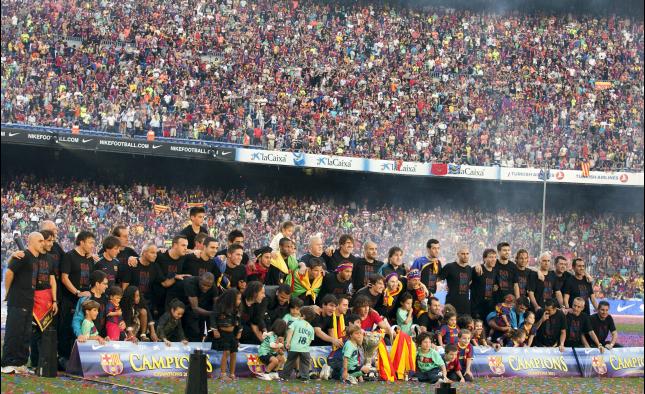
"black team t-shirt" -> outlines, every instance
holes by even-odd
[[[139,257],[139,255],[135,250],[128,246],[121,250],[120,250],[117,256],[118,261],[123,261],[127,262],[127,260],[131,257]]]
[[[322,285],[319,294],[317,298],[317,303],[320,304],[324,295],[328,294],[332,294],[337,297],[343,294],[348,294],[350,283],[351,285],[351,280],[344,282],[339,281],[336,273],[330,272],[324,276]]]
[[[497,278],[498,290],[496,294],[496,298],[497,302],[501,302],[506,294],[514,294],[514,285],[516,281],[517,271],[515,263],[509,260],[506,264],[501,264],[499,260],[498,260],[495,267],[497,271]]]
[[[185,228],[181,230],[180,234],[183,235],[187,238],[188,244],[188,249],[194,249],[195,245],[195,239],[197,235],[194,231],[191,224],[190,224],[185,227]],[[208,235],[208,229],[203,225],[199,228],[199,233],[202,233]]]
[[[207,260],[207,261],[200,257],[198,257],[193,254],[188,254],[184,262],[182,274],[188,274],[192,276],[199,276],[203,273],[207,272],[211,272],[217,278],[220,274],[218,268],[212,260]]]
[[[368,284],[369,276],[377,273],[380,268],[384,263],[375,259],[371,264],[364,258],[359,258],[353,266],[352,278],[353,288],[355,292]]]
[[[92,258],[82,256],[74,249],[64,255],[61,265],[61,273],[65,273],[69,275],[69,279],[76,289],[80,291],[89,291],[90,287],[90,275],[94,270],[94,262]],[[70,300],[76,302],[77,297],[65,289],[63,294]]]
[[[560,335],[562,330],[567,328],[567,321],[565,315],[560,310],[556,310],[556,313],[543,322],[537,332],[536,337],[537,342],[543,346],[548,347],[559,344]],[[536,313],[536,324],[542,317],[546,310],[542,309]]]
[[[497,278],[497,271],[494,267],[490,272],[482,263],[482,275],[478,275],[473,272],[471,287],[471,305],[473,312],[475,311],[483,305],[491,307],[494,302],[494,288]],[[486,318],[486,316],[481,316],[482,320]]]
[[[33,308],[34,300],[34,292],[37,281],[34,278],[34,270],[39,264],[38,259],[28,250],[24,250],[25,256],[21,259],[16,259],[12,258],[7,266],[15,275],[7,296],[7,306],[23,308],[30,310]]]
[[[516,282],[519,288],[520,297],[528,297],[529,284],[533,281],[531,277],[536,276],[537,278],[537,273],[531,269],[525,268],[523,271],[518,268],[516,270]]]
[[[48,254],[49,254],[52,262],[52,267],[54,274],[59,281],[60,279],[61,262],[65,254],[64,251],[58,242],[54,242],[53,246],[51,250]]]
[[[163,252],[165,253],[158,254],[155,264],[157,264],[161,270],[164,279],[174,278],[174,276],[183,272],[183,265],[185,261],[186,256],[179,257],[178,259],[174,259],[170,256],[169,251]]]
[[[604,346],[607,342],[607,339],[610,333],[616,331],[616,327],[613,319],[611,315],[609,315],[603,320],[601,320],[598,314],[593,314],[590,318],[591,325],[600,343]]]
[[[33,266],[32,281],[32,285],[34,288],[34,290],[46,290],[52,288],[49,280],[50,275],[54,275],[52,267],[52,263],[51,258],[49,254],[40,254],[37,259],[37,264]]]
[[[443,266],[440,277],[446,279],[448,290],[445,303],[453,305],[459,314],[470,314],[470,301],[469,297],[470,291],[470,283],[472,279],[472,268],[469,266],[462,267],[456,261]]]
[[[593,330],[589,317],[585,312],[581,312],[579,316],[576,316],[572,313],[568,313],[566,317],[567,325],[567,334],[565,344],[565,346],[570,347],[583,347],[582,339],[583,335],[585,335],[589,332]]]
[[[331,257],[327,257],[326,253],[322,256],[325,256],[325,264],[326,262],[328,272],[334,272],[339,265],[346,261],[348,261],[355,265],[358,261],[358,258],[352,254],[351,254],[346,258],[341,255],[339,249],[334,251]]]
[[[560,291],[563,292],[564,285],[565,285],[567,281],[570,277],[574,276],[566,270],[561,276],[558,276],[554,271],[554,276],[555,280],[554,285],[554,292]]]
[[[318,315],[312,323],[313,328],[318,327],[322,330],[322,332],[328,335],[329,333],[329,329],[333,328],[333,316],[326,316]],[[321,339],[317,336],[315,336],[314,340],[311,345],[318,346],[328,346],[331,344]]]
[[[554,271],[549,271],[544,277],[543,281],[539,280],[537,274],[529,276],[528,290],[533,292],[535,297],[536,301],[540,307],[544,307],[545,301],[551,299],[555,299],[555,288],[556,276]]]
[[[368,287],[363,287],[355,293],[349,306],[353,306],[353,302],[361,296],[366,297],[370,302],[370,307],[375,308],[383,303],[383,295],[381,294],[374,295],[370,292]]]
[[[214,307],[214,298],[219,296],[219,289],[217,286],[213,286],[206,292],[201,291],[199,284],[199,277],[191,277],[185,279],[183,288],[187,307],[191,308],[189,300],[190,297],[196,297],[198,300],[198,306],[203,309],[210,311],[212,311]]]
[[[573,307],[573,301],[576,297],[580,297],[584,299],[585,303],[584,312],[588,315],[590,311],[589,301],[590,297],[593,293],[592,285],[587,281],[586,277],[581,278],[583,279],[578,279],[574,276],[572,276],[567,279],[563,289],[563,294],[569,294],[569,307]]]
[[[95,270],[100,270],[106,273],[109,282],[109,286],[113,286],[117,281],[120,262],[117,258],[109,261],[104,257],[98,261],[95,266]]]
[[[153,283],[156,283],[162,280],[161,275],[161,271],[155,263],[151,263],[147,266],[142,264],[139,259],[137,267],[131,267],[125,262],[121,262],[118,274],[120,283],[127,283],[130,285],[136,286],[139,290],[141,298],[146,301],[152,300],[153,294]]]
[[[227,264],[225,269],[224,276],[228,279],[230,284],[230,288],[237,288],[240,281],[247,281],[246,267],[241,264],[231,268]]]

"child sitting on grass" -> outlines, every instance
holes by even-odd
[[[418,347],[417,351],[415,379],[421,382],[437,383],[442,382],[447,373],[444,361],[436,349],[432,345],[432,334],[427,332],[423,332],[416,337],[416,342]]]

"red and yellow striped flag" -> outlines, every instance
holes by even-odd
[[[393,382],[395,378],[391,365],[390,360],[385,343],[382,338],[378,346],[377,368],[378,368],[380,378],[384,381]]]
[[[158,204],[154,204],[153,208],[155,213],[156,214],[160,214],[164,212],[168,212],[171,210],[170,206],[162,205]]]
[[[390,358],[392,371],[394,372],[394,376],[400,380],[404,379],[405,374],[410,371],[415,371],[416,367],[416,347],[410,336],[400,330],[394,341],[390,350]]]
[[[188,203],[188,207],[190,208],[197,207],[204,207],[205,203],[201,202],[198,202],[194,203]]]
[[[589,177],[590,175],[590,166],[588,162],[585,161],[581,163],[581,169],[583,178],[584,177]]]

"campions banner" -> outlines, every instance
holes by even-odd
[[[573,350],[568,348],[563,353],[556,348],[502,348],[498,351],[488,347],[475,347],[472,368],[473,376],[485,377],[580,377],[580,372]]]
[[[611,378],[620,377],[644,377],[644,348],[633,347],[631,348],[615,348],[610,351],[606,351],[601,354],[599,350],[595,348],[585,349],[575,349],[580,365],[583,377],[607,377]]]
[[[219,375],[221,352],[211,350],[211,343],[189,343],[185,345],[178,343],[172,343],[171,347],[159,342],[142,342],[135,344],[128,342],[108,342],[104,346],[95,341],[88,341],[84,343],[76,343],[72,351],[72,356],[68,363],[67,372],[85,377],[111,376],[124,375],[142,377],[183,377],[187,376],[190,354],[196,349],[200,349],[207,354],[207,372],[211,377]],[[242,377],[250,376],[255,372],[264,372],[264,365],[259,361],[258,345],[247,345],[241,344],[237,354],[236,375]],[[327,356],[331,350],[331,347],[312,347],[310,353],[313,361],[312,370],[318,373],[326,361]]]

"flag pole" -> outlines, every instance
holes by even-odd
[[[540,248],[540,254],[544,252],[545,228],[545,220],[546,198],[546,194],[548,174],[548,165],[545,160],[544,170],[543,183],[543,188],[542,211],[541,235]]]

